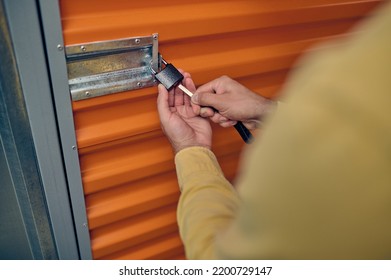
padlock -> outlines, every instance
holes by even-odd
[[[173,65],[166,62],[159,54],[159,57],[165,66],[160,72],[156,72],[150,64],[150,69],[152,73],[159,82],[168,90],[169,90],[175,86],[177,86],[186,94],[191,98],[193,95],[193,93],[180,83],[184,78],[184,77]],[[241,121],[238,121],[234,126],[244,141],[248,144],[252,142],[253,137],[250,131],[245,127]],[[212,109],[217,112],[213,107]]]
[[[168,90],[172,89],[172,88],[180,83],[184,78],[184,77],[172,64],[168,63],[161,57],[160,57],[162,62],[165,66],[160,72],[156,72],[152,67],[150,67],[151,71],[157,80]]]

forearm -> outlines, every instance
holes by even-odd
[[[215,242],[216,236],[227,228],[234,218],[239,202],[237,194],[230,183],[226,180],[214,155],[210,150],[200,147],[193,147],[182,150],[177,154],[175,159],[179,184],[182,192],[178,207],[178,222],[181,236],[185,246],[186,254],[189,259],[212,259],[216,257],[215,252]]]

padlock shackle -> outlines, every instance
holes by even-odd
[[[168,65],[168,63],[164,60],[162,56],[160,54],[160,58],[163,63],[163,64]]]
[[[152,65],[153,61],[151,60],[149,64],[149,68],[152,74],[155,75],[158,73],[153,69]]]
[[[158,60],[159,58],[161,62],[166,66],[169,64],[168,62],[164,60],[161,54],[159,52],[158,56]],[[151,59],[149,66],[150,69],[153,75],[156,75],[158,72],[155,71],[152,66],[153,61]]]

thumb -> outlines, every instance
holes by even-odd
[[[195,92],[191,99],[192,103],[202,106],[214,107],[215,108],[219,105],[220,101],[220,96],[219,96],[214,93],[198,92],[199,93]]]

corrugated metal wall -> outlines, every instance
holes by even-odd
[[[169,62],[190,72],[196,83],[201,84],[224,74],[229,75],[254,90],[268,97],[276,94],[296,58],[307,48],[315,43],[337,36],[345,32],[381,1],[303,0],[298,1],[286,0],[275,1],[245,0],[133,1],[123,0],[110,1],[102,0],[62,0],[61,7],[64,40],[66,45],[147,35],[159,32],[159,50]],[[176,179],[171,148],[161,131],[156,110],[156,87],[120,93],[73,103],[74,116],[91,239],[94,259],[169,259],[184,258],[184,252],[178,233],[176,221],[176,206],[179,195]],[[238,158],[243,145],[242,141],[233,129],[214,128],[214,150],[227,177],[233,180],[238,164]]]

